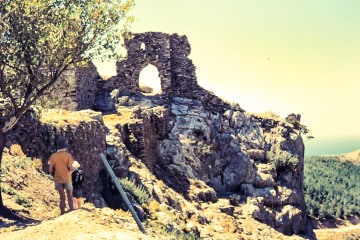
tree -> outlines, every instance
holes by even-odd
[[[300,133],[305,135],[310,131],[307,126],[304,125],[300,123],[301,117],[301,115],[299,114],[290,113],[285,119],[285,121],[293,125],[294,129],[296,129],[300,131]],[[311,139],[315,137],[310,136]]]
[[[56,83],[63,72],[71,66],[83,65],[95,57],[102,59],[120,57],[116,50],[122,43],[123,38],[126,34],[133,19],[129,14],[134,4],[134,0],[12,0],[1,0],[0,5],[0,96],[7,104],[1,113],[0,124],[0,168],[3,151],[6,143],[6,136],[30,107]],[[3,207],[3,203],[0,190],[0,207]]]

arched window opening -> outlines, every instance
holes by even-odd
[[[144,68],[141,70],[139,77],[139,87],[141,91],[142,92],[147,95],[151,95],[160,94],[162,93],[161,84],[161,79],[160,79],[158,70],[154,65],[150,64],[149,64]]]
[[[140,48],[143,52],[144,51],[146,50],[146,46],[145,43],[142,42],[140,46]]]

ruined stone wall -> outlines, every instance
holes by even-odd
[[[125,95],[137,94],[141,93],[139,86],[139,76],[141,72],[148,64],[152,64],[158,69],[162,92],[161,95],[165,102],[169,103],[173,97],[183,97],[202,101],[205,107],[211,109],[223,110],[225,108],[233,108],[233,106],[198,85],[195,66],[189,56],[191,52],[191,48],[186,36],[181,36],[177,34],[170,35],[157,32],[149,32],[140,34],[134,34],[132,39],[126,41],[125,45],[127,49],[127,58],[123,61],[117,63],[117,75],[107,80],[99,81],[98,88],[97,99],[95,108],[101,110],[103,109],[107,111],[114,108],[118,101],[114,97],[112,92],[117,89],[119,98]],[[111,106],[103,103],[111,101],[114,104]],[[235,110],[241,110],[238,105]]]
[[[97,91],[97,83],[100,79],[100,77],[94,64],[90,63],[89,66],[82,68],[78,68],[76,71],[76,87],[75,91],[72,96],[75,97],[77,103],[77,107],[75,110],[91,109],[93,106],[95,100],[95,96]]]
[[[145,32],[147,33],[134,34],[132,38],[125,41],[125,46],[127,50],[127,55],[126,59],[117,63],[117,75],[107,80],[102,80],[99,75],[95,66],[91,62],[87,67],[79,68],[71,68],[64,72],[59,82],[54,86],[54,90],[47,95],[51,99],[49,102],[50,107],[56,107],[61,106],[63,109],[72,110],[95,109],[101,111],[114,111],[117,105],[121,105],[117,98],[124,96],[135,95],[141,95],[142,91],[139,86],[139,77],[142,70],[150,64],[156,67],[159,73],[161,88],[161,93],[159,97],[163,98],[164,103],[169,103],[173,97],[182,97],[202,101],[206,109],[214,109],[218,110],[229,109],[241,110],[241,108],[224,101],[210,92],[198,85],[195,66],[189,57],[191,50],[187,37],[176,34],[171,35],[158,32]]]
[[[48,94],[49,102],[50,107],[57,107],[61,106],[61,108],[72,111],[77,110],[90,109],[93,107],[97,90],[97,82],[99,81],[100,77],[94,64],[90,63],[88,66],[79,68],[71,67],[68,70],[64,71],[59,80],[54,86],[52,91]]]
[[[170,118],[169,115],[169,110],[162,107],[156,107],[154,108],[139,108],[139,110],[134,113],[134,118],[141,119],[141,149],[141,153],[139,157],[149,169],[151,171],[153,171],[159,157],[158,152],[157,146],[160,139],[164,139],[167,133],[167,125]]]
[[[25,114],[15,126],[7,137],[6,146],[8,148],[13,144],[19,144],[22,148],[23,151],[27,156],[41,158],[45,164],[47,163],[45,159],[49,157],[51,153],[55,151],[54,145],[55,141],[55,133],[52,125],[44,124],[37,120],[33,117],[34,113],[30,111]]]
[[[161,81],[161,88],[164,93],[171,91],[171,69],[170,52],[171,52],[168,34],[152,32],[141,34],[135,34],[132,39],[126,40],[125,45],[127,52],[127,58],[123,61],[117,63],[117,75],[105,81],[99,83],[99,92],[110,91],[117,89],[132,93],[140,92],[139,85],[139,77],[141,70],[149,64],[151,64],[157,67]]]
[[[68,151],[72,154],[74,159],[80,163],[86,177],[83,186],[84,195],[86,199],[92,202],[100,198],[100,194],[102,187],[99,171],[104,167],[98,154],[106,152],[106,145],[105,134],[102,123],[98,121],[81,122],[75,125],[56,126],[42,123],[32,117],[31,114],[27,114],[16,126],[13,130],[11,134],[7,136],[7,147],[13,144],[19,144],[22,148],[25,154],[29,157],[41,158],[43,165],[43,169],[46,173],[48,166],[47,162],[52,153],[56,152],[56,139],[62,135],[68,140],[69,146]]]
[[[169,96],[174,97],[180,97],[187,98],[200,101],[204,103],[205,108],[211,109],[222,110],[225,108],[232,108],[232,106],[218,97],[214,94],[204,89],[198,85],[196,74],[196,70],[195,66],[189,56],[191,52],[191,48],[186,36],[180,36],[176,34],[170,35],[171,59],[171,69],[172,77],[171,81],[172,85],[171,90],[172,90]],[[236,110],[240,110],[239,106]]]
[[[64,136],[68,140],[70,153],[72,153],[74,160],[78,161],[81,165],[81,169],[84,171],[85,179],[82,187],[87,200],[93,202],[100,198],[100,193],[102,189],[102,183],[100,177],[100,170],[104,167],[99,155],[101,153],[105,153],[106,149],[106,139],[102,123],[95,121],[89,122],[82,122],[78,125],[72,126],[68,125],[67,127],[54,129],[59,133],[59,136]]]

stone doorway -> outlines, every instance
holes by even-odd
[[[153,95],[160,94],[162,93],[161,84],[161,80],[159,76],[159,72],[157,68],[153,65],[151,64],[146,65],[141,71],[139,75],[139,87],[141,92],[146,95]]]

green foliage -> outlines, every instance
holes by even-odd
[[[32,159],[29,157],[23,157],[25,158],[17,159],[14,161],[14,167],[16,168],[20,168],[25,169],[25,167],[31,165],[32,163]]]
[[[15,195],[16,193],[14,189],[12,188],[3,187],[2,189],[1,187],[1,191],[9,195]]]
[[[15,195],[14,198],[16,203],[25,207],[30,207],[32,206],[29,200],[26,198],[20,195]]]
[[[279,168],[289,167],[293,168],[297,166],[299,162],[299,160],[297,156],[293,155],[290,153],[289,152],[278,149],[276,147],[272,146],[270,150],[266,154],[266,156],[269,162],[272,163],[275,169],[281,169]]]
[[[301,134],[306,135],[310,131],[307,126],[304,125],[300,123],[301,117],[301,115],[299,114],[290,113],[285,119],[285,121],[293,125],[294,129],[295,129],[299,130]],[[312,135],[311,138],[314,138]]]
[[[150,199],[150,197],[149,195],[143,186],[140,186],[136,185],[134,181],[130,180],[127,178],[119,178],[120,183],[123,189],[131,194],[135,199],[138,202],[142,205],[148,203]]]
[[[312,157],[305,157],[304,176],[305,199],[308,213],[309,214],[316,217],[342,217],[360,213],[360,165],[355,165],[347,161],[341,163],[337,157],[323,156],[314,156]]]
[[[119,46],[123,45],[123,35],[128,33],[129,25],[134,19],[128,15],[134,4],[134,0],[114,0],[110,1],[96,0],[1,0],[0,5],[0,95],[9,105],[1,113],[8,119],[15,115],[15,118],[6,130],[7,132],[39,97],[47,93],[61,75],[65,71],[71,66],[80,66],[95,58],[99,59],[120,58]]]
[[[146,226],[147,229],[150,229],[155,232],[156,235],[161,236],[165,239],[174,240],[200,240],[203,239],[197,236],[193,233],[185,233],[180,231],[172,230],[167,229],[167,227],[163,225],[156,222],[148,221],[147,221],[145,226]]]
[[[25,207],[30,207],[32,206],[29,200],[26,198],[16,193],[15,189],[8,187],[10,188],[3,187],[5,188],[1,188],[1,192],[3,192],[11,196],[13,196],[16,203]]]

